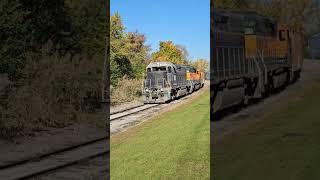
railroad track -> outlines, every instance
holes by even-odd
[[[140,104],[142,105],[133,106],[133,107],[118,111],[112,112],[109,114],[112,115],[124,112],[132,109],[140,107],[146,105],[144,104]]]
[[[17,180],[29,178],[41,175],[49,172],[67,167],[78,163],[82,161],[87,160],[101,156],[109,154],[109,149],[106,144],[108,139],[107,137],[100,138],[73,146],[65,148],[38,156],[27,159],[20,160],[6,165],[0,166],[0,179],[11,180]],[[128,116],[159,106],[161,104],[148,104],[144,105],[141,105],[117,112],[110,115],[110,121],[122,118]]]
[[[110,121],[112,121],[128,116],[139,113],[140,112],[156,107],[162,105],[160,104],[143,104],[145,105],[141,105],[134,107],[121,111],[111,114],[110,115]]]
[[[115,112],[110,113],[110,121],[112,121],[118,119],[135,114],[152,108],[157,107],[164,104],[142,104],[123,110],[122,110]],[[189,98],[191,96],[189,95],[182,97],[172,102],[170,102],[170,104],[179,102]],[[199,91],[202,89],[198,90]]]
[[[82,161],[91,159],[97,157],[106,155],[109,153],[109,149],[107,146],[107,136],[102,138],[97,139],[84,143],[80,144],[70,147],[62,149],[36,157],[19,161],[6,165],[0,167],[0,179],[7,180],[17,180],[29,178],[37,176],[42,174],[69,166],[76,164]]]
[[[110,121],[116,120],[124,117],[139,113],[140,112],[153,108],[157,107],[161,105],[168,105],[176,103],[180,101],[182,101],[189,98],[191,96],[184,96],[179,99],[172,102],[170,102],[170,104],[146,104],[140,105],[123,110],[111,113],[110,114]]]

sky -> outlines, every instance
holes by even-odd
[[[147,0],[110,0],[110,10],[112,15],[117,11],[120,15],[127,32],[139,31],[138,32],[146,36],[146,45],[150,45],[152,52],[159,50],[159,42],[170,40],[175,44],[183,45],[187,48],[190,58],[194,60],[201,58],[207,59],[209,62],[210,52],[210,0],[157,0],[153,1]]]

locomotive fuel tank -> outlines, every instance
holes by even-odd
[[[242,79],[239,79],[235,80],[231,80],[227,82],[227,84],[222,85],[225,86],[221,91],[217,91],[215,97],[213,105],[213,112],[216,112],[222,109],[223,109],[236,105],[240,103],[244,100],[245,96],[245,90],[244,83]]]

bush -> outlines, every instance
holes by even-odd
[[[33,60],[28,60],[28,63],[23,70],[23,77],[19,81],[15,81],[3,88],[0,93],[2,100],[0,106],[1,115],[0,118],[0,136],[7,138],[11,138],[15,136],[24,135],[30,135],[30,133],[44,129],[47,127],[63,127],[79,119],[80,113],[89,113],[94,111],[100,107],[102,80],[103,58],[98,57],[91,59],[74,58],[73,61],[66,57],[64,58],[52,58],[40,59],[39,61]]]
[[[1,34],[0,61],[0,136],[8,138],[19,135],[26,135],[36,130],[40,130],[46,127],[59,126],[64,126],[77,119],[80,113],[88,113],[100,108],[102,85],[103,57],[99,56],[95,57],[96,54],[104,54],[106,41],[105,37],[107,33],[106,4],[104,0],[92,1],[88,0],[72,1],[59,0],[55,1],[46,0],[40,1],[5,0],[0,2],[0,30]],[[11,82],[5,85],[1,81],[1,77],[4,73]]]
[[[142,94],[141,95],[142,87],[142,80],[136,79],[130,79],[126,77],[123,77],[123,78],[119,80],[116,86],[110,88],[111,92],[111,104],[113,105],[122,103],[126,102],[130,102],[138,99]]]

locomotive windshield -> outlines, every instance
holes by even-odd
[[[159,67],[152,67],[152,70],[153,72],[158,71],[166,71],[166,66],[161,66]],[[149,70],[147,71],[150,72]],[[151,68],[147,68],[149,69]]]
[[[160,66],[162,67],[152,67],[152,71],[166,71],[166,67],[164,66]]]
[[[192,67],[189,66],[185,66],[186,72],[195,73],[196,73],[196,69]]]
[[[147,69],[147,74],[145,83],[145,87],[150,88],[161,88],[165,87],[167,78],[167,73],[171,73],[172,70],[170,66],[162,65],[158,66],[149,66]]]

